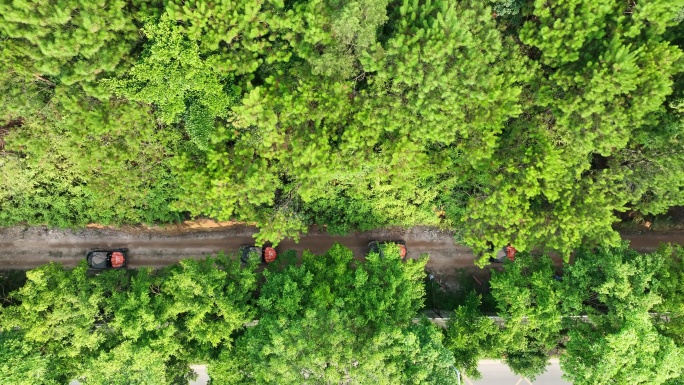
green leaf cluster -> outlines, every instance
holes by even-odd
[[[29,80],[36,78],[48,83],[54,82],[60,85],[80,85],[94,95],[106,98],[107,94],[98,82],[103,76],[120,73],[131,58],[130,53],[138,39],[136,26],[134,20],[137,12],[132,11],[139,6],[139,1],[37,0],[4,2],[0,6],[0,37],[4,43],[0,57],[0,67],[5,71],[15,72],[24,79]]]
[[[557,346],[561,336],[561,316],[560,303],[564,298],[558,282],[554,278],[553,262],[547,257],[534,258],[527,254],[517,256],[514,262],[507,262],[503,272],[492,272],[491,288],[493,296],[497,304],[498,313],[505,324],[498,337],[500,345],[507,362],[513,371],[528,378],[533,379],[544,371],[548,361],[548,355]]]
[[[372,254],[364,261],[355,260],[350,250],[335,244],[324,256],[305,253],[300,266],[293,251],[287,252],[259,278],[256,273],[256,262],[241,266],[237,256],[219,255],[198,260],[189,259],[163,269],[114,270],[90,275],[85,261],[72,271],[51,263],[28,272],[25,285],[10,295],[11,302],[0,308],[0,376],[18,383],[49,384],[66,383],[75,378],[84,384],[184,384],[193,376],[188,363],[208,363],[212,381],[222,383],[300,383],[304,382],[361,383],[451,384],[454,380],[454,356],[444,345],[442,332],[428,320],[413,321],[424,300],[423,273],[427,258],[402,262],[398,247],[387,247],[383,256]]]
[[[600,248],[593,252],[584,252],[578,255],[574,264],[568,267],[563,283],[567,297],[563,305],[572,311],[585,313],[589,316],[590,322],[570,321],[566,354],[561,356],[561,365],[568,380],[580,384],[638,383],[661,384],[684,375],[684,348],[680,334],[667,332],[670,314],[675,323],[681,316],[681,305],[684,301],[681,295],[681,282],[677,280],[682,268],[670,262],[674,251],[672,247],[665,247],[655,253],[639,254],[623,245],[616,248]],[[677,255],[681,256],[681,248],[677,248]]]
[[[188,38],[166,14],[157,22],[148,22],[142,31],[148,40],[148,44],[139,61],[123,77],[107,82],[116,94],[131,100],[153,104],[158,108],[158,117],[165,124],[177,123],[185,116],[185,127],[190,138],[201,150],[208,146],[209,137],[213,129],[213,119],[227,117],[233,100],[230,94],[230,80],[211,67],[211,60],[201,57],[198,43]]]
[[[455,379],[450,367],[453,363],[453,355],[442,346],[442,334],[427,320],[412,326],[411,321],[422,304],[424,289],[421,282],[426,259],[401,261],[398,249],[386,251],[383,259],[377,254],[370,254],[364,262],[355,261],[350,250],[335,244],[324,256],[304,252],[301,266],[289,266],[264,272],[266,280],[261,288],[258,302],[259,322],[237,339],[233,350],[222,353],[218,361],[210,365],[210,374],[213,380],[222,383],[288,384],[311,383],[367,383],[446,384]]]
[[[187,382],[193,375],[188,364],[209,359],[211,354],[224,346],[231,346],[233,335],[254,317],[254,311],[249,302],[256,287],[255,265],[241,268],[238,263],[221,254],[202,260],[187,260],[159,272],[143,269],[132,272],[112,271],[90,277],[85,261],[74,270],[66,270],[60,265],[52,263],[28,272],[26,285],[11,295],[14,303],[0,310],[0,353],[4,358],[0,370],[3,379],[17,379],[16,383],[48,384],[67,383],[74,378],[85,384],[173,384]]]
[[[499,357],[517,374],[532,379],[545,371],[551,355],[558,355],[565,379],[575,384],[676,384],[684,378],[684,331],[682,319],[684,300],[682,280],[682,247],[665,245],[655,252],[643,254],[636,252],[624,243],[616,247],[585,248],[575,253],[573,263],[564,265],[560,277],[549,256],[531,256],[526,253],[518,254],[514,262],[507,261],[501,269],[492,270],[492,277],[489,283],[497,309],[498,323],[481,314],[479,297],[473,293],[464,304],[457,306],[447,326],[444,345],[454,353],[457,368],[474,378],[478,378],[477,365],[479,359]]]
[[[100,102],[81,93],[55,96],[47,102],[30,108],[30,113],[22,114],[20,126],[12,128],[6,139],[5,152],[0,158],[0,172],[3,176],[0,186],[0,224],[11,225],[23,222],[34,225],[43,224],[62,227],[81,226],[93,222],[108,224],[169,222],[180,219],[179,213],[171,210],[169,205],[177,194],[173,176],[169,170],[168,158],[180,142],[179,135],[161,130],[155,123],[145,106],[119,100]]]

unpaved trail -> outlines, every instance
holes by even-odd
[[[100,229],[60,230],[41,227],[23,228],[16,227],[0,229],[0,269],[30,269],[52,261],[60,262],[67,266],[76,266],[88,249],[107,247],[126,247],[130,249],[129,266],[134,268],[144,266],[159,267],[171,264],[185,258],[200,258],[220,252],[233,253],[242,245],[254,243],[252,235],[258,231],[253,226],[236,225],[226,228],[210,230],[160,231],[133,229],[122,230]],[[323,253],[335,243],[340,243],[351,249],[357,258],[364,257],[368,243],[372,240],[382,240],[405,239],[411,258],[427,252],[431,257],[430,265],[456,267],[472,266],[473,256],[469,248],[454,244],[452,234],[432,228],[414,228],[407,230],[380,230],[350,234],[346,236],[333,236],[314,228],[297,243],[290,239],[282,241],[276,248],[280,251],[291,249],[311,251],[315,253]]]
[[[76,266],[88,249],[104,247],[126,247],[130,249],[129,266],[134,268],[144,266],[159,267],[171,264],[185,258],[200,258],[220,252],[235,253],[240,245],[253,243],[253,235],[257,230],[254,226],[235,225],[229,227],[210,230],[145,230],[132,228],[119,230],[86,228],[78,230],[61,230],[42,227],[16,227],[0,229],[0,269],[30,269],[52,261],[60,262],[67,266]],[[429,227],[417,227],[406,230],[377,230],[340,236],[330,235],[321,230],[313,229],[307,234],[302,236],[298,244],[291,240],[282,241],[276,249],[283,251],[288,249],[307,250],[321,254],[337,242],[351,249],[357,259],[364,256],[368,242],[373,240],[405,239],[410,257],[417,257],[426,252],[429,256],[428,269],[441,274],[449,274],[457,268],[473,267],[475,257],[469,248],[454,243],[452,233]],[[670,233],[643,232],[622,235],[639,251],[653,251],[663,242],[684,244],[684,232]]]

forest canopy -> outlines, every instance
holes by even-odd
[[[333,233],[393,226],[434,225],[456,230],[457,241],[482,252],[491,244],[513,244],[519,251],[541,246],[565,255],[583,243],[617,244],[618,237],[612,226],[620,212],[662,213],[672,206],[684,205],[684,69],[683,38],[684,0],[617,1],[473,0],[390,0],[143,1],[30,0],[0,3],[0,225],[31,224],[80,227],[92,221],[104,224],[164,223],[197,217],[255,222],[259,225],[258,243],[296,236],[313,224],[324,225]]]
[[[89,273],[85,261],[72,270],[53,262],[27,272],[25,282],[0,293],[0,376],[6,383],[33,385],[63,384],[77,378],[82,384],[120,384],[165,385],[185,383],[192,375],[189,363],[206,363],[213,384],[234,384],[455,384],[457,371],[471,379],[479,378],[478,359],[501,358],[516,374],[532,379],[545,371],[551,355],[559,356],[565,379],[575,384],[681,384],[684,374],[684,247],[664,246],[654,253],[640,254],[624,245],[578,250],[574,263],[555,267],[548,256],[521,252],[515,262],[508,261],[492,271],[489,293],[479,294],[468,291],[444,310],[450,319],[442,329],[421,314],[433,289],[424,272],[428,257],[403,260],[398,247],[384,249],[383,254],[370,253],[363,259],[353,258],[352,251],[338,244],[321,254],[286,252],[264,269],[257,269],[256,262],[241,265],[236,255],[221,254],[204,259],[188,259],[161,269],[111,270],[96,274]],[[495,305],[487,310],[484,302]]]

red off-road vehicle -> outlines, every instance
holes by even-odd
[[[97,249],[89,250],[86,255],[87,261],[90,268],[100,270],[125,268],[127,263],[127,258],[128,248],[117,248],[115,249]]]
[[[503,263],[507,259],[513,262],[515,258],[517,251],[514,247],[508,244],[497,251],[496,257],[490,257],[490,263]],[[493,244],[490,248],[490,252],[494,250]]]
[[[238,253],[243,263],[247,263],[250,259],[254,258],[259,260],[259,262],[271,263],[276,260],[277,254],[274,248],[269,246],[263,247],[259,247],[252,245],[242,245],[239,249]]]
[[[368,245],[368,253],[378,253],[384,259],[384,250],[387,245],[398,245],[400,254],[402,260],[405,260],[407,256],[407,249],[405,241],[401,240],[389,241],[379,241],[373,240]]]

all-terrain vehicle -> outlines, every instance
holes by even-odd
[[[503,247],[497,251],[496,257],[490,257],[490,263],[503,263],[507,259],[514,262],[517,251],[513,246],[509,244]],[[494,247],[492,244],[490,247],[490,251],[494,251]]]
[[[117,248],[115,249],[96,249],[90,250],[86,253],[86,257],[89,267],[93,269],[103,270],[106,269],[114,269],[125,268],[127,263],[127,259],[128,248]]]
[[[257,259],[261,263],[271,263],[275,261],[277,256],[276,250],[272,247],[268,246],[264,247],[258,247],[254,245],[242,245],[239,249],[238,253],[243,263],[248,263],[250,259]]]
[[[368,245],[368,253],[378,253],[382,259],[384,256],[384,250],[387,245],[397,245],[399,248],[400,256],[402,260],[406,259],[407,255],[407,249],[405,241],[401,240],[389,241],[379,241],[373,240]]]

